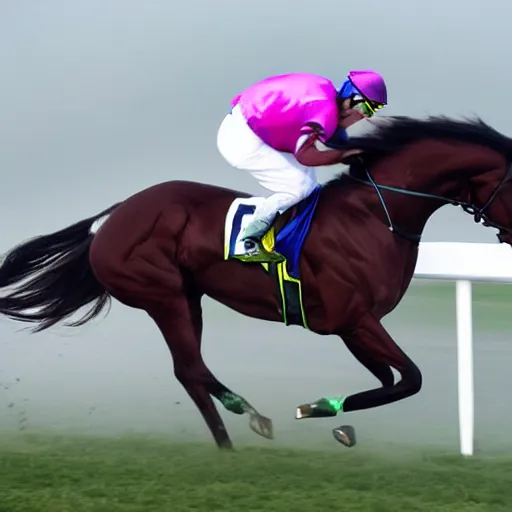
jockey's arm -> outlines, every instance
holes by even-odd
[[[312,125],[310,130],[309,130],[300,137],[296,145],[295,156],[298,162],[305,166],[310,167],[326,166],[340,163],[348,155],[346,151],[331,149],[324,151],[320,151],[315,145],[316,141],[320,139],[322,133],[319,127],[313,127]]]

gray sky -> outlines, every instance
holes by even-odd
[[[230,168],[216,151],[216,131],[234,95],[254,81],[276,72],[307,71],[322,74],[340,84],[350,68],[377,68],[387,79],[390,105],[386,114],[435,114],[464,115],[476,113],[501,130],[509,129],[507,101],[512,84],[507,42],[511,10],[504,2],[452,1],[367,0],[348,6],[336,0],[326,0],[310,13],[309,1],[263,0],[256,2],[193,0],[178,2],[141,0],[70,2],[63,0],[20,1],[3,3],[0,25],[0,109],[3,121],[0,127],[0,164],[6,185],[0,189],[0,205],[10,224],[3,227],[1,247],[5,248],[27,236],[51,230],[84,217],[147,186],[169,179],[184,178],[211,182],[259,193],[260,189],[245,172]],[[458,210],[447,207],[428,225],[426,240],[493,240],[493,232],[475,225]],[[330,177],[335,168],[319,170],[320,180]],[[27,211],[29,204],[37,214]]]
[[[432,114],[465,115],[478,114],[498,129],[512,133],[508,100],[512,86],[510,39],[511,6],[500,0],[434,0],[422,3],[409,0],[369,0],[348,3],[335,0],[320,1],[314,11],[305,0],[257,0],[118,1],[20,0],[2,2],[0,21],[0,167],[3,179],[0,189],[1,253],[25,238],[59,229],[94,213],[144,187],[171,179],[193,179],[260,193],[258,186],[242,171],[231,169],[216,151],[216,129],[229,108],[230,99],[243,88],[268,75],[294,71],[319,73],[340,84],[350,68],[375,68],[387,78],[390,105],[385,114],[421,115]],[[188,400],[174,381],[169,357],[156,329],[143,313],[116,304],[109,319],[70,334],[14,335],[11,324],[0,323],[4,336],[1,344],[0,379],[9,384],[12,395],[0,395],[5,404],[42,393],[48,401],[38,402],[41,410],[67,400],[85,412],[100,394],[122,403],[140,419],[147,409],[130,409],[130,397],[141,407],[157,389],[174,389],[181,399]],[[206,317],[206,351],[217,373],[244,384],[247,374],[237,381],[233,358],[248,356],[241,344],[231,351],[241,329],[251,328],[252,341],[264,333],[275,338],[312,340],[312,358],[319,339],[305,332],[249,320],[216,305]],[[427,226],[425,240],[495,241],[494,232],[477,225],[460,211],[446,206]],[[255,363],[260,372],[268,366],[271,356],[261,349]],[[322,180],[333,176],[333,168],[317,171]],[[216,330],[219,315],[229,318]],[[21,375],[23,384],[10,386]],[[291,351],[291,343],[285,344],[281,350]]]

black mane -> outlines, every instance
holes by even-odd
[[[512,139],[500,133],[479,118],[471,119],[457,120],[442,116],[419,119],[401,116],[387,118],[385,122],[376,124],[375,129],[370,133],[363,136],[351,138],[343,147],[362,149],[368,157],[372,159],[391,154],[402,149],[406,146],[422,139],[433,139],[446,141],[450,140],[486,146],[502,154],[509,159],[512,155]]]

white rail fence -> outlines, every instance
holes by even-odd
[[[474,394],[473,349],[472,294],[472,281],[489,282],[512,283],[512,247],[502,244],[457,243],[447,242],[420,243],[419,255],[414,278],[455,281],[456,291],[457,350],[458,364],[458,396],[460,451],[462,455],[471,456],[474,452]]]

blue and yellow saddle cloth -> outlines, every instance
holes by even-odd
[[[276,263],[260,263],[275,280],[282,303],[283,321],[286,325],[300,325],[308,329],[307,320],[303,304],[300,271],[300,261],[302,248],[309,232],[312,219],[316,209],[322,186],[318,186],[311,194],[297,205],[292,213],[291,218],[280,228],[276,230],[276,222],[262,240],[264,246],[267,251],[274,251],[280,254],[286,259],[282,262]],[[250,258],[244,257],[244,245],[240,238],[245,228],[251,220],[257,205],[265,199],[259,197],[235,198],[228,211],[225,221],[225,260],[236,259],[245,262],[250,262]]]

